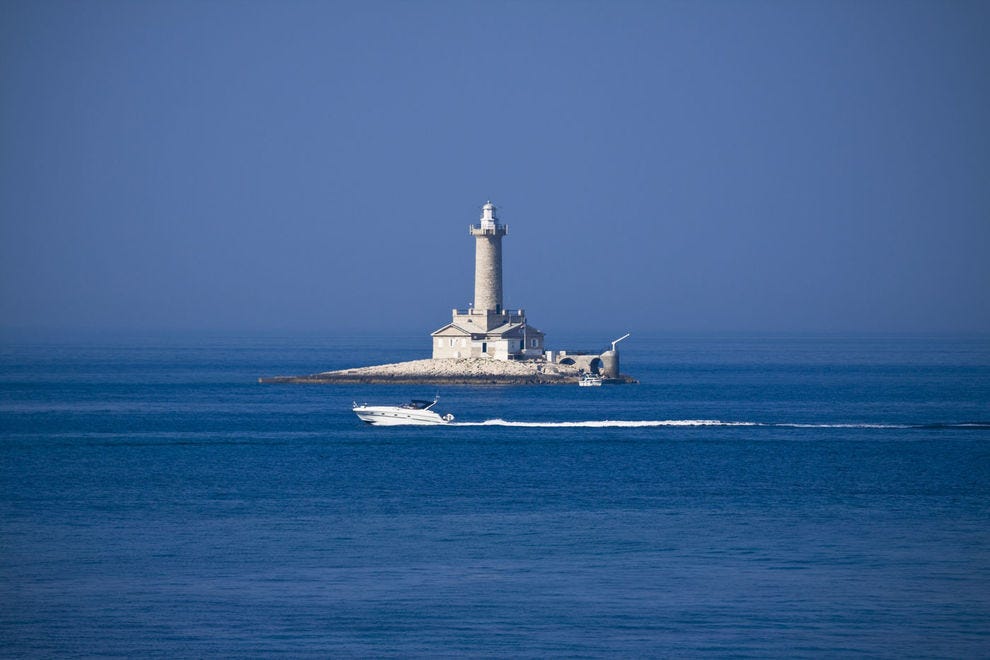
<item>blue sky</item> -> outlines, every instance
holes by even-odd
[[[506,304],[525,307],[532,323],[553,337],[580,328],[596,331],[989,332],[990,316],[990,4],[983,2],[149,2],[6,2],[0,3],[0,320],[4,329],[429,332],[447,322],[451,308],[467,306],[473,291],[473,244],[467,230],[490,198],[511,230],[504,247]]]

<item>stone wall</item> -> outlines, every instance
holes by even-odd
[[[593,354],[581,354],[583,355],[567,354],[565,353],[557,356],[557,364],[570,367],[578,370],[582,372],[597,373],[601,370],[602,365],[602,361],[599,355]]]

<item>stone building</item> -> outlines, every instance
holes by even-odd
[[[528,325],[523,309],[505,310],[503,304],[502,269],[502,240],[509,228],[499,222],[494,205],[489,201],[483,207],[480,224],[469,226],[470,234],[476,238],[474,302],[468,309],[453,309],[451,322],[432,333],[433,358],[452,358],[485,357],[502,360],[541,358],[544,353],[544,333]]]

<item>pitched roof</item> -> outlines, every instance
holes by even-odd
[[[500,337],[522,338],[524,334],[529,335],[536,335],[543,336],[545,334],[524,323],[508,323],[494,328],[487,333],[488,336],[496,335]]]
[[[513,331],[522,327],[523,323],[507,323],[491,329],[486,333],[488,335],[509,336],[514,334]]]
[[[449,336],[462,337],[469,336],[473,339],[481,340],[486,339],[521,338],[525,335],[543,337],[544,333],[524,323],[507,323],[492,329],[487,332],[471,331],[453,323],[448,324],[431,333],[431,336]]]
[[[445,335],[468,336],[472,335],[471,331],[465,329],[453,323],[448,323],[448,324],[431,333],[431,336]]]
[[[546,334],[532,326],[527,326],[527,334],[529,334],[538,335],[542,337]]]

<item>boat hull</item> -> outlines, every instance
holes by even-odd
[[[387,406],[358,406],[353,409],[358,418],[369,424],[386,426],[413,425],[440,425],[449,424],[453,417],[448,415],[449,420],[430,410],[411,410]]]

